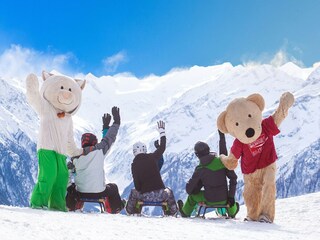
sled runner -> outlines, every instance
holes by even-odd
[[[208,205],[203,202],[199,202],[198,205],[198,211],[196,217],[206,218],[205,217],[205,216],[207,209],[213,208],[216,209],[216,212],[219,217],[224,217],[228,218],[226,208],[229,208],[229,206],[228,204],[224,205]],[[201,211],[203,209],[202,213],[201,215]]]
[[[82,198],[80,197],[79,201],[83,202],[84,203],[86,202],[91,203],[95,203],[99,204],[100,208],[100,212],[103,213],[106,211],[105,206],[105,204],[106,198]]]
[[[166,216],[170,215],[170,212],[168,204],[166,201],[159,201],[155,202],[149,201],[138,201],[136,205],[136,208],[139,209],[140,213],[141,213],[142,208],[145,206],[158,206],[162,207],[163,213]]]

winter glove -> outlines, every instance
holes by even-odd
[[[70,170],[74,169],[75,167],[72,161],[69,161],[67,164],[67,168]]]
[[[120,126],[120,112],[119,114],[120,109],[118,107],[114,106],[112,109],[112,114],[114,121],[115,124],[119,124]]]
[[[154,145],[156,148],[157,149],[158,149],[160,145],[159,146],[159,141],[157,139],[154,143]]]
[[[227,203],[228,203],[231,208],[235,203],[235,201],[234,197],[228,197]]]
[[[225,138],[225,134],[223,133],[218,129],[218,131],[220,139]]]
[[[160,134],[160,137],[165,136],[165,123],[164,122],[160,120],[161,121],[157,122],[158,129],[157,129]]]
[[[102,130],[107,129],[109,129],[110,126],[109,126],[111,119],[111,115],[109,113],[105,113],[102,117],[103,126]]]
[[[228,154],[227,148],[226,145],[225,134],[223,133],[218,129],[219,137],[219,153],[220,155],[223,154],[227,156]]]

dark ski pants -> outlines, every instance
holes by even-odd
[[[167,188],[164,189],[162,189],[154,191],[143,193],[138,192],[136,189],[132,189],[126,206],[126,210],[128,214],[131,214],[140,213],[140,210],[136,208],[136,205],[138,201],[158,202],[163,201],[167,201],[170,212],[170,215],[174,215],[177,211],[178,210],[174,196],[174,195],[171,189]]]

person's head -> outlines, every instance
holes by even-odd
[[[195,144],[194,149],[195,154],[198,158],[208,155],[210,153],[210,149],[207,143],[199,141]]]
[[[97,144],[97,138],[94,134],[90,133],[84,133],[81,138],[81,144],[82,148],[88,147],[89,146],[93,146]]]
[[[133,147],[133,152],[134,156],[136,156],[141,153],[147,153],[147,148],[145,144],[141,142],[138,142],[134,144]]]

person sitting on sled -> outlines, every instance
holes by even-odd
[[[83,203],[78,198],[92,198],[96,199],[101,198],[106,198],[105,205],[106,211],[110,213],[119,213],[124,207],[124,203],[120,197],[117,185],[113,183],[105,183],[104,161],[107,154],[110,149],[111,145],[115,142],[120,124],[120,119],[119,108],[113,106],[112,113],[114,121],[113,125],[110,128],[109,125],[111,118],[110,114],[106,114],[102,117],[103,123],[103,138],[100,143],[97,143],[97,139],[95,135],[91,133],[86,133],[82,135],[81,144],[85,154],[72,158],[72,163],[68,164],[69,167],[74,167],[75,174],[74,179],[74,184],[68,187],[67,191],[68,193],[66,198],[68,210],[75,210],[83,208]]]
[[[237,176],[234,171],[228,170],[222,163],[219,157],[217,157],[216,153],[210,152],[210,149],[207,143],[199,141],[194,146],[195,155],[200,159],[200,163],[196,168],[191,178],[186,185],[186,191],[189,195],[184,205],[182,200],[178,200],[179,211],[182,217],[189,217],[198,203],[202,202],[208,205],[224,205],[228,204],[229,207],[225,210],[228,217],[234,218],[239,210],[239,204],[235,200],[234,196],[235,196],[237,181]],[[227,154],[227,150],[226,146],[225,137],[223,133],[219,131],[219,148],[220,154]],[[225,216],[224,209],[219,209],[218,213]],[[229,178],[229,189],[228,187],[226,178]],[[204,190],[200,189],[204,186]]]
[[[126,210],[128,214],[141,214],[141,208],[137,207],[137,202],[139,201],[158,202],[167,201],[169,210],[164,213],[167,215],[175,215],[178,210],[174,196],[174,195],[171,189],[165,187],[161,177],[158,164],[159,160],[164,152],[166,147],[165,124],[162,120],[157,123],[160,136],[160,144],[158,148],[152,153],[147,153],[147,149],[145,144],[138,142],[133,145],[133,152],[134,156],[133,162],[131,166],[132,173],[135,189],[132,189],[126,206]]]

